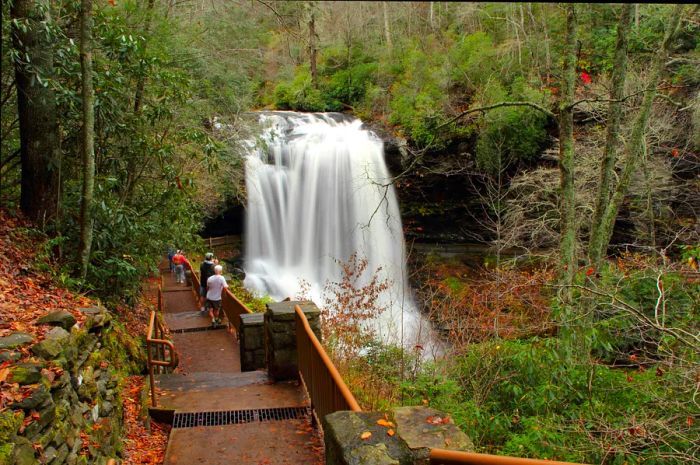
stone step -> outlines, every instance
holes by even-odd
[[[250,371],[252,372],[230,373],[194,372],[186,375],[182,374],[165,374],[156,376],[157,387],[164,391],[198,391],[225,388],[231,388],[257,384],[263,384],[267,383],[269,379],[266,371]]]

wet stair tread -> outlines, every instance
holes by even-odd
[[[188,374],[165,374],[156,376],[157,387],[162,390],[202,390],[223,388],[238,387],[255,384],[263,384],[268,382],[268,376],[266,372],[262,371],[250,371],[252,372],[230,373],[196,372]]]
[[[199,388],[161,391],[159,403],[163,408],[171,409],[179,413],[188,412],[201,412],[232,411],[271,408],[304,407],[308,406],[308,401],[297,385],[288,383],[269,384],[264,383],[235,386],[208,387],[204,390]]]
[[[198,310],[192,310],[190,311],[185,311],[177,313],[167,313],[164,315],[166,324],[170,331],[190,330],[198,328],[207,329],[211,329],[211,321],[208,313],[202,313]]]

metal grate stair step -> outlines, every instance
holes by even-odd
[[[190,412],[174,413],[172,428],[187,428],[201,426],[218,426],[256,422],[279,421],[308,418],[311,410],[307,407],[286,407],[284,408],[267,408],[243,410],[203,412]]]

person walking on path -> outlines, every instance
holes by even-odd
[[[174,256],[172,260],[175,265],[176,283],[180,284],[185,282],[185,275],[184,266],[187,260],[181,250],[178,250]]]
[[[169,247],[168,250],[168,258],[169,262],[170,272],[173,273],[175,272],[175,265],[173,262],[173,258],[176,253],[176,251],[173,247]]]
[[[206,302],[209,309],[209,314],[212,320],[212,325],[215,326],[221,323],[220,315],[222,306],[222,293],[224,289],[229,287],[225,279],[222,275],[223,269],[222,265],[215,265],[214,270],[215,274],[207,279],[207,285]]]
[[[200,311],[204,313],[206,312],[207,298],[206,300],[207,290],[207,282],[209,278],[215,274],[214,268],[215,266],[214,257],[212,253],[207,253],[205,256],[205,260],[200,266],[200,302],[201,306]]]

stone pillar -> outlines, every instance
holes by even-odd
[[[266,367],[265,335],[264,326],[264,314],[260,313],[254,313],[252,314],[244,314],[240,315],[241,322],[240,329],[240,339],[241,371],[252,371]]]
[[[469,437],[457,428],[448,414],[428,407],[402,407],[394,409],[390,420],[381,425],[376,422],[386,417],[380,412],[360,412],[340,411],[327,415],[323,420],[323,426],[327,465],[359,465],[366,464],[389,465],[428,465],[430,449],[435,448],[468,451],[473,451],[473,445]],[[388,433],[393,429],[393,434]]]
[[[320,311],[313,302],[305,301],[286,301],[268,304],[264,319],[266,355],[268,374],[276,381],[298,378],[298,372],[296,342],[296,322],[294,309],[295,305],[300,305],[313,331],[320,340],[321,335],[320,328]]]

